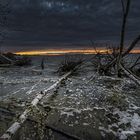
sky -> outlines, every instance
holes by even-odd
[[[94,42],[104,42],[119,43],[120,32],[122,19],[122,15],[121,0],[11,0],[8,8],[10,12],[7,17],[6,26],[0,27],[0,29],[4,31],[4,41],[2,46],[4,50],[11,50],[15,51],[28,50],[35,50],[47,48],[66,48],[83,47],[85,48],[91,46],[91,40]],[[140,32],[140,0],[132,0],[131,5],[129,17],[127,27],[127,32],[126,43],[135,38]],[[4,3],[8,0],[0,0],[0,3]]]

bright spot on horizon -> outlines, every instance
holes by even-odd
[[[60,50],[56,49],[49,49],[47,50],[39,50],[25,51],[15,52],[15,54],[20,55],[57,55],[72,54],[97,54],[97,52],[99,52],[103,54],[110,53],[112,52],[106,49],[96,49],[98,50],[90,49],[58,49]],[[136,50],[131,51],[131,53],[140,53],[140,50],[136,49]]]
[[[60,50],[56,49],[50,49],[46,50],[37,50],[27,51],[15,52],[15,54],[20,55],[56,55],[71,54],[96,54],[96,51],[93,49],[58,49]],[[97,50],[101,52],[99,53],[105,53],[108,51],[104,49],[99,49],[101,50]]]

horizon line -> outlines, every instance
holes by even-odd
[[[58,55],[73,54],[94,54],[101,53],[103,54],[112,53],[112,51],[108,49],[99,48],[97,49],[52,49],[38,50],[22,51],[14,52],[14,54],[19,55]],[[135,49],[130,52],[131,53],[138,54],[140,53],[140,49]]]

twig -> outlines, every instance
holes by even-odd
[[[132,69],[136,66],[140,64],[139,59],[140,61],[140,55],[135,62],[131,67],[130,69]]]
[[[138,35],[131,44],[129,48],[123,53],[123,57],[128,54],[130,53],[130,52],[140,40],[140,35]]]

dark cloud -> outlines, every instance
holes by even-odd
[[[115,41],[119,40],[120,29],[122,12],[120,0],[60,0],[13,0],[10,5],[11,9],[11,13],[8,17],[8,27],[7,36],[5,41],[5,45],[18,46],[31,46],[29,45],[36,46],[58,46],[65,44],[66,46],[71,45],[84,44],[88,44],[91,39],[95,41]],[[140,0],[132,0],[131,9],[128,22],[127,40],[131,39],[137,35],[140,31],[140,17],[139,19],[140,11]]]

